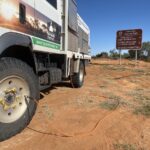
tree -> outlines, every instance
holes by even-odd
[[[123,53],[122,56],[122,58],[127,59],[131,58],[130,57],[129,53]]]
[[[107,52],[101,52],[99,56],[99,57],[104,58],[108,58],[109,57]]]
[[[143,44],[141,50],[138,50],[138,58],[143,59],[150,59],[150,42],[143,42]],[[129,50],[130,59],[131,58],[135,58],[136,50]]]
[[[144,42],[141,50],[142,50],[143,54],[143,56],[147,58],[148,59],[150,59],[150,42]]]
[[[135,58],[136,52],[136,50],[129,50],[129,54],[130,58]],[[141,51],[139,49],[137,52],[138,58],[141,58]]]
[[[103,52],[99,53],[92,57],[95,58],[108,58],[109,56],[107,52]]]
[[[111,50],[110,50],[109,54],[110,52],[110,57],[115,59],[118,58],[119,58],[119,52],[115,49]]]

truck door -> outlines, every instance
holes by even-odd
[[[35,33],[34,44],[36,44],[41,48],[39,49],[50,50],[60,50],[61,48],[61,29],[62,21],[61,17],[62,7],[62,1],[60,0],[35,0],[35,25],[36,31]],[[35,38],[38,37],[37,39]]]

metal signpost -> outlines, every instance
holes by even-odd
[[[120,54],[119,60],[119,64],[122,65],[122,60],[121,62],[122,58],[122,50],[119,50],[119,56]]]
[[[122,30],[117,32],[116,47],[120,52],[120,66],[121,64],[121,50],[136,50],[136,54],[135,56],[136,62],[137,64],[138,54],[137,56],[137,51],[141,49],[142,47],[142,30],[140,29],[135,29],[131,30]]]

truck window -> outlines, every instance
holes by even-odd
[[[53,7],[57,9],[57,0],[47,0],[47,2],[51,4]]]
[[[24,5],[20,3],[19,6],[19,17],[20,23],[24,24],[26,21],[26,9],[25,5]]]

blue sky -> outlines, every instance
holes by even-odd
[[[117,30],[128,29],[132,29],[139,28],[143,29],[143,41],[150,41],[150,0],[77,0],[78,6],[78,11],[82,18],[83,18],[90,28],[91,32],[91,42],[92,54],[100,53],[102,51],[108,51],[111,49],[115,48],[116,42],[116,32]]]

